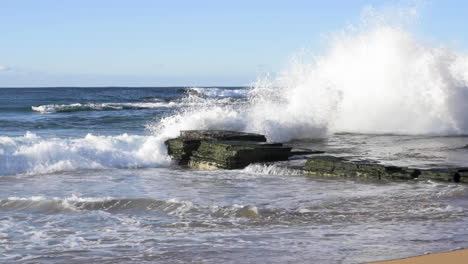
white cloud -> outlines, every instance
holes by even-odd
[[[0,65],[0,72],[9,71],[13,70],[11,68],[11,67],[6,66],[4,65]]]

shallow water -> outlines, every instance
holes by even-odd
[[[256,263],[312,262],[327,263],[356,263],[364,261],[392,258],[465,247],[468,245],[468,203],[468,187],[461,185],[428,182],[398,183],[381,183],[314,179],[301,175],[271,175],[259,173],[253,167],[239,171],[202,172],[171,169],[108,170],[25,176],[1,177],[0,224],[0,238],[2,242],[2,262],[42,263],[150,263],[156,261],[163,263],[182,263],[190,261],[208,263]]]
[[[195,124],[200,128],[231,128],[235,121],[216,120],[217,107],[241,107],[248,101],[246,88],[149,88],[141,89],[129,88],[71,89],[58,88],[54,89],[1,89],[0,128],[0,263],[7,263],[240,263],[351,263],[396,258],[468,247],[468,185],[424,181],[406,182],[381,182],[317,179],[274,165],[252,165],[243,170],[206,172],[182,169],[171,163],[161,146],[164,137]],[[422,167],[453,166],[468,166],[468,150],[460,148],[468,143],[467,136],[416,136],[353,134],[332,134],[322,139],[295,140],[289,143],[294,146],[323,150],[330,154],[359,159],[369,159],[386,164]],[[193,112],[200,113],[189,117],[205,116],[210,118],[190,120],[182,118],[176,123],[166,122]],[[154,124],[166,124],[164,129],[154,130]],[[291,163],[304,163],[304,158],[296,157]]]

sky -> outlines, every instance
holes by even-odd
[[[359,20],[360,15],[365,7],[384,8],[392,6],[418,5],[419,20],[414,30],[428,41],[439,42],[463,50],[468,50],[468,37],[466,33],[468,2],[457,0],[407,1],[333,0],[323,1],[301,0],[241,0],[231,1],[209,0],[79,0],[0,0],[0,87],[112,86],[234,86],[249,85],[259,76],[280,71],[286,66],[294,54],[304,49],[318,50],[324,35],[338,31]]]

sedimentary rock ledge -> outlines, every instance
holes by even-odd
[[[468,168],[453,168],[431,169],[422,169],[392,166],[386,166],[379,164],[360,162],[352,162],[342,158],[331,156],[316,156],[308,159],[304,167],[304,171],[310,175],[315,175],[325,177],[337,177],[358,178],[362,178],[382,180],[386,179],[389,180],[411,180],[416,179],[431,180],[468,183]]]
[[[252,163],[261,162],[283,161],[289,158],[291,151],[291,147],[285,147],[280,143],[266,143],[266,139],[263,135],[233,131],[215,130],[191,130],[189,131],[181,131],[181,135],[178,138],[167,140],[168,154],[181,165],[187,165],[192,168],[205,169],[238,169],[243,168]]]
[[[324,152],[305,149],[298,149],[292,150],[281,143],[267,143],[264,135],[222,130],[188,130],[181,132],[180,136],[165,142],[168,148],[168,154],[181,165],[187,166],[191,168],[202,169],[241,169],[252,163],[287,161],[291,155],[309,155],[305,164],[301,169],[306,174],[324,177],[355,178],[362,178],[378,180],[410,180],[417,179],[468,183],[468,168],[458,168],[424,169],[383,165],[370,162],[354,162],[340,157],[316,155],[310,156],[314,154],[320,154]],[[298,170],[297,166],[291,169]]]

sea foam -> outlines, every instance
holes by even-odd
[[[125,134],[117,136],[98,136],[90,134],[82,138],[44,138],[32,133],[28,133],[21,137],[0,137],[0,175],[27,174],[49,173],[59,171],[66,171],[84,169],[127,168],[156,167],[167,166],[171,163],[163,144],[163,140],[155,136],[145,136],[129,135]]]

